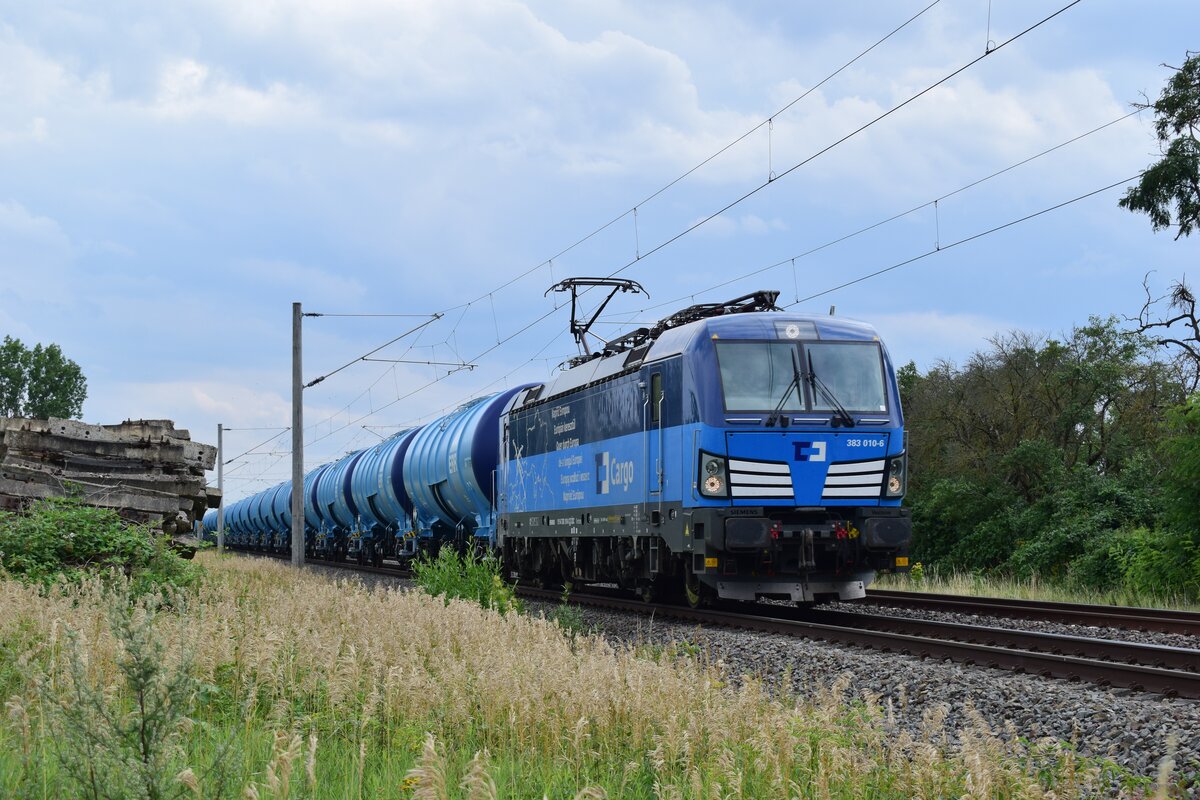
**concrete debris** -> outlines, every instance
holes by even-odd
[[[40,498],[75,496],[90,505],[115,509],[125,519],[163,529],[166,534],[191,534],[194,520],[219,503],[219,493],[206,487],[205,471],[214,468],[216,447],[192,441],[187,430],[176,430],[171,420],[136,420],[114,425],[92,425],[73,420],[52,419],[0,418],[0,507],[18,508]]]

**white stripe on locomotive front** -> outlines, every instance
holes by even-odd
[[[782,462],[757,462],[734,459],[729,459],[729,468],[731,472],[752,472],[774,474],[790,474],[790,468],[789,464]]]
[[[848,475],[828,475],[825,481],[825,486],[838,485],[863,486],[871,485],[877,487],[882,484],[883,472],[874,472],[876,473]]]
[[[832,464],[829,468],[829,473],[859,473],[875,471],[882,471],[886,461],[882,459],[877,461]]]

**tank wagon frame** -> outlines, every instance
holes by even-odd
[[[778,292],[756,292],[730,301],[689,307],[649,328],[640,328],[608,343],[602,351],[576,358],[548,384],[528,384],[466,403],[448,415],[308,472],[304,481],[306,552],[311,556],[379,562],[386,557],[403,561],[450,546],[495,552],[513,579],[541,585],[611,583],[646,597],[672,597],[697,605],[715,597],[744,600],[767,596],[801,602],[861,597],[878,571],[907,569],[911,522],[901,503],[907,481],[903,420],[895,374],[885,347],[869,324],[782,311],[775,306]],[[286,551],[290,545],[289,481],[231,505],[226,512],[229,546]]]

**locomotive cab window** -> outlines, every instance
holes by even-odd
[[[862,342],[839,342],[835,343],[809,343],[805,345],[806,356],[805,369],[811,364],[812,373],[828,387],[830,393],[849,411],[884,412],[888,410],[884,380],[881,350],[877,344]],[[819,411],[833,410],[834,406],[825,395],[818,391],[812,398],[812,409]]]
[[[878,413],[888,410],[881,350],[875,342],[807,342],[803,344],[775,341],[737,342],[716,342],[725,411],[768,412],[778,407],[784,412],[833,410],[834,406],[824,391],[814,391],[810,375],[848,410]],[[799,371],[801,386],[796,385],[795,376]]]
[[[651,377],[651,395],[650,399],[651,411],[651,419],[653,423],[659,423],[661,414],[661,404],[663,397],[662,373],[653,373]]]
[[[726,411],[772,411],[788,393],[781,411],[804,411],[804,397],[793,385],[796,345],[790,342],[757,341],[753,342],[720,342],[716,344]]]

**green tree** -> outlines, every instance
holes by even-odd
[[[5,416],[21,416],[43,419],[54,418],[77,418],[81,416],[83,404],[87,394],[87,381],[77,363],[65,357],[57,343],[46,346],[38,344],[29,350],[21,341],[6,335],[0,348],[0,412]]]
[[[901,368],[911,480],[908,501],[914,512],[914,554],[926,561],[961,569],[998,569],[1025,574],[1067,577],[1072,563],[1106,532],[1156,523],[1159,461],[1148,456],[1161,438],[1165,410],[1183,400],[1183,392],[1164,365],[1151,359],[1152,343],[1140,334],[1119,330],[1116,319],[1094,319],[1059,339],[1045,339],[1018,332],[999,336],[960,367],[943,361],[922,375],[910,367]]]
[[[1130,188],[1118,203],[1129,210],[1147,213],[1155,230],[1177,227],[1176,239],[1188,235],[1200,225],[1200,141],[1197,137],[1200,126],[1200,53],[1189,53],[1182,67],[1176,69],[1157,101],[1152,104],[1138,104],[1143,108],[1153,108],[1155,117],[1155,128],[1162,157],[1147,169],[1136,186]]]
[[[1147,213],[1155,231],[1177,227],[1176,239],[1188,235],[1200,225],[1200,53],[1189,52],[1182,67],[1176,68],[1158,100],[1152,104],[1134,104],[1141,109],[1153,108],[1155,118],[1155,128],[1162,157],[1147,169],[1136,186],[1130,188],[1118,204],[1130,210]],[[1146,301],[1136,319],[1138,330],[1154,336],[1156,344],[1173,353],[1184,384],[1193,392],[1200,388],[1200,320],[1197,316],[1196,296],[1184,279],[1174,283],[1166,296],[1155,298],[1151,294],[1148,277],[1145,283]]]

